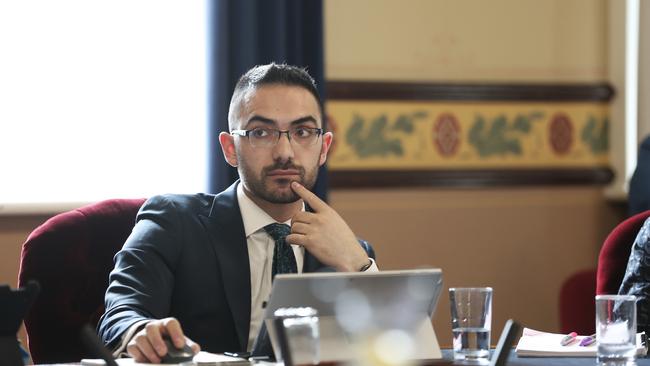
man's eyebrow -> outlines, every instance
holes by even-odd
[[[276,121],[275,120],[258,115],[254,115],[247,120],[246,126],[253,122],[259,122],[268,125],[275,125]],[[312,123],[317,124],[316,118],[312,116],[306,116],[299,118],[290,122],[290,125],[296,125],[303,124],[309,122],[314,122]]]
[[[317,123],[316,119],[312,116],[305,116],[290,122],[291,125],[296,125],[305,123],[309,122],[313,122],[314,124],[318,124]]]
[[[275,123],[275,121],[271,119],[262,116],[256,115],[255,115],[248,119],[246,126],[253,122],[260,122],[265,124],[274,125]]]

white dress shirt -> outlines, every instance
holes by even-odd
[[[251,317],[249,333],[248,351],[252,350],[255,339],[261,327],[263,315],[263,303],[269,299],[272,286],[272,265],[275,242],[273,238],[264,231],[264,226],[277,222],[258,206],[244,193],[242,183],[237,186],[237,195],[245,232],[248,248],[251,285]],[[296,261],[298,273],[302,272],[304,257],[304,248],[298,245],[291,245]],[[283,223],[291,226],[291,219]],[[304,212],[304,203],[302,208]]]

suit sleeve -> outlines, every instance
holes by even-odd
[[[650,218],[645,221],[634,242],[621,286],[618,294],[633,295],[637,297],[637,327],[639,331],[648,331],[650,328]]]
[[[110,349],[118,346],[124,333],[134,324],[144,320],[168,317],[174,280],[174,269],[181,251],[182,221],[175,203],[166,196],[157,196],[148,200],[143,206],[138,214],[134,228],[122,249],[114,257],[115,266],[109,276],[109,283],[105,297],[105,312],[99,321],[98,332],[102,340]]]
[[[358,241],[360,245],[364,250],[367,253],[368,257],[373,259],[373,261],[376,261],[376,256],[375,252],[373,248],[368,241],[365,240],[360,238],[357,238]]]

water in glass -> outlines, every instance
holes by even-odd
[[[452,329],[453,335],[453,346],[454,354],[456,359],[467,359],[465,360],[486,358],[489,356],[490,336],[490,330],[485,328],[479,328],[465,327],[463,328],[456,328]]]

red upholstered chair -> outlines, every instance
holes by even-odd
[[[616,294],[621,284],[625,271],[633,243],[646,218],[650,216],[650,211],[645,211],[629,218],[617,225],[610,233],[605,240],[600,251],[597,268],[579,271],[568,278],[561,287],[559,299],[560,324],[561,332],[566,333],[574,331],[584,334],[594,334],[595,322],[595,306],[594,295],[599,294]]]
[[[567,334],[574,331],[583,335],[595,333],[595,303],[594,298],[596,291],[596,269],[586,269],[575,273],[568,278],[563,284],[560,291],[559,302],[560,328],[560,332]]]
[[[113,256],[122,246],[135,224],[135,216],[145,199],[113,199],[96,203],[56,215],[34,230],[23,244],[19,274],[19,286],[23,286],[31,279],[37,280],[41,287],[41,292],[25,318],[29,347],[34,363],[77,362],[88,355],[79,339],[79,332],[83,324],[96,325],[104,310],[103,297],[108,284],[108,275],[113,266]]]
[[[622,282],[632,246],[636,237],[644,222],[650,215],[650,210],[635,215],[625,220],[615,227],[609,234],[601,248],[598,263],[596,290],[596,294],[616,294]]]

